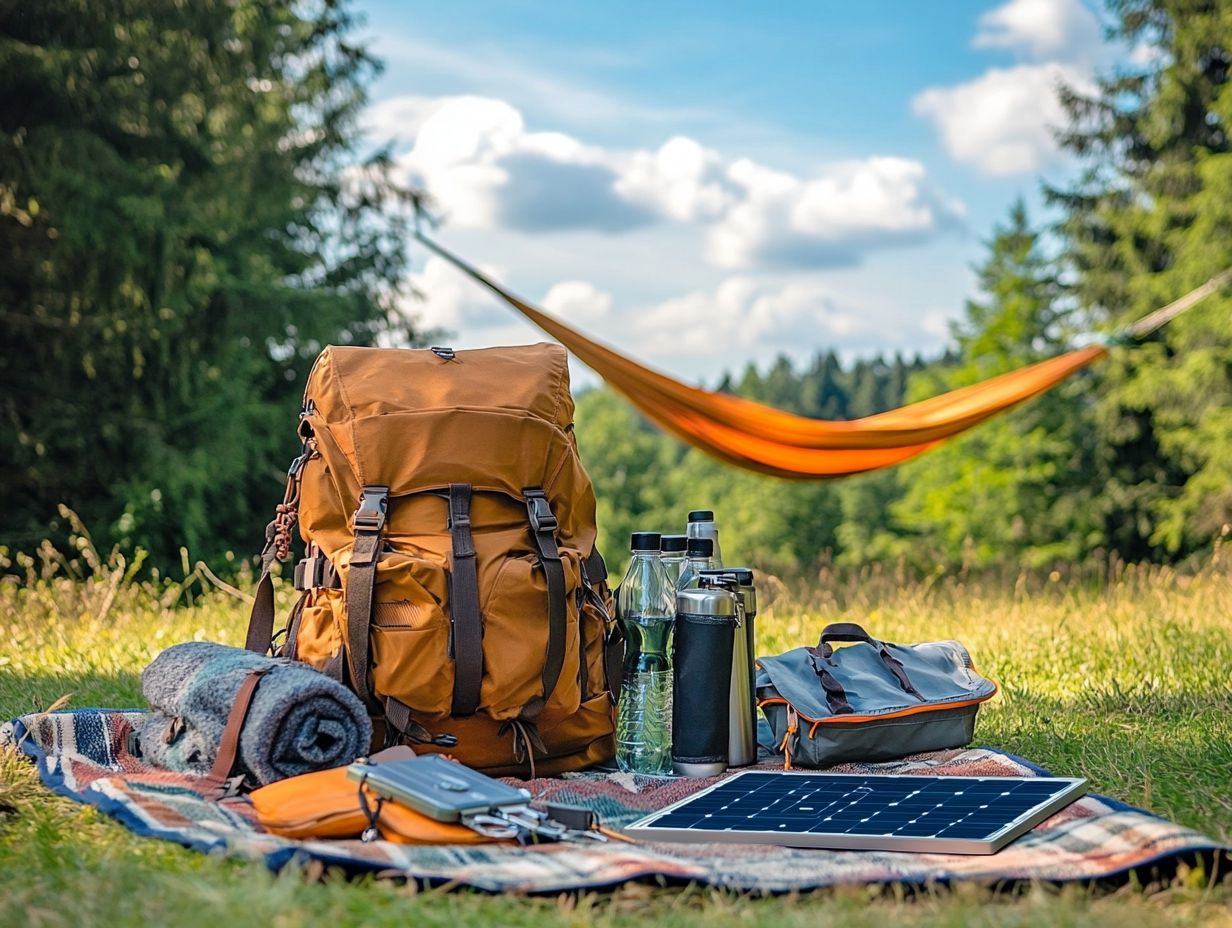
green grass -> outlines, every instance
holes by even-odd
[[[1232,844],[1232,573],[1226,550],[1186,573],[1160,568],[1129,568],[1095,576],[902,582],[889,573],[830,576],[789,589],[768,577],[759,639],[763,654],[813,641],[827,620],[857,620],[888,640],[908,641],[955,637],[968,644],[981,670],[1001,683],[1001,695],[981,712],[976,741],[1024,755],[1060,774],[1086,776],[1094,789],[1146,807]],[[1114,893],[1040,887],[1008,895],[969,885],[915,896],[858,888],[776,898],[759,898],[714,890],[633,885],[608,893],[529,898],[417,891],[415,886],[368,879],[351,881],[313,871],[271,875],[258,865],[199,855],[166,843],[138,839],[102,815],[44,791],[27,760],[0,753],[0,925],[58,926],[104,924],[179,925],[461,925],[606,926],[654,920],[665,925],[885,926],[1006,925],[1128,926],[1155,923],[1232,926],[1232,885],[1191,870],[1163,885],[1128,887]],[[0,716],[7,718],[48,707],[67,695],[71,706],[139,706],[139,671],[165,645],[196,638],[239,643],[246,619],[246,605],[185,564],[184,581],[135,584],[117,559],[101,560],[84,539],[71,562],[48,551],[19,563],[26,575],[0,582]]]

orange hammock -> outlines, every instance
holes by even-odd
[[[1107,354],[1107,346],[1093,345],[897,409],[850,421],[828,421],[803,417],[732,395],[697,389],[633,361],[565,325],[561,321],[514,296],[472,266],[419,233],[419,241],[483,285],[564,346],[625,397],[648,419],[684,441],[734,466],[784,478],[811,479],[849,475],[898,464],[991,417],[1042,392]],[[1132,325],[1125,334],[1140,339],[1232,279],[1231,268],[1180,299]]]

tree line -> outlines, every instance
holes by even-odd
[[[120,9],[86,0],[47,0],[0,9],[0,456],[0,548],[27,550],[56,531],[56,504],[75,508],[102,543],[145,549],[154,565],[178,564],[180,546],[214,563],[254,548],[279,492],[304,379],[312,359],[324,344],[416,344],[419,335],[394,306],[408,267],[407,222],[420,194],[398,187],[386,152],[366,150],[356,120],[379,64],[353,39],[355,23],[345,0],[202,0],[188,5],[129,0]],[[1213,544],[1232,524],[1232,298],[1212,297],[1136,348],[1116,348],[1108,360],[1022,407],[895,469],[837,482],[786,482],[730,470],[654,431],[606,388],[579,396],[577,435],[598,492],[603,546],[618,558],[632,529],[677,527],[690,506],[716,508],[733,556],[776,571],[810,571],[826,555],[852,565],[897,558],[919,565],[1054,564],[1105,550],[1131,560],[1175,560]],[[1044,186],[1049,221],[1038,225],[1017,204],[992,233],[978,271],[979,291],[953,326],[953,349],[940,358],[872,358],[844,364],[830,351],[798,369],[784,358],[724,377],[722,388],[808,416],[848,419],[961,386],[1066,350],[1090,333],[1108,333],[1232,265],[1231,6],[1226,0],[1112,0],[1113,39],[1139,50],[1088,95],[1062,90],[1067,121],[1058,140],[1081,168],[1074,181]]]

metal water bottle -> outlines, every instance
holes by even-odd
[[[737,600],[727,577],[702,578],[700,587],[677,592],[673,652],[674,696],[672,727],[672,757],[674,773],[690,777],[707,777],[722,773],[728,767],[730,670],[734,643],[742,639],[736,626]]]
[[[733,645],[729,694],[729,720],[728,765],[732,767],[745,766],[756,762],[757,754],[755,685],[755,622],[757,606],[752,570],[747,568],[725,568],[702,571],[702,583],[721,583],[729,587],[736,597],[737,613],[737,626]]]

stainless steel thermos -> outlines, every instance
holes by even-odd
[[[733,767],[745,766],[755,762],[757,757],[755,685],[755,624],[757,605],[752,569],[735,567],[702,571],[703,582],[719,580],[736,595],[737,625],[733,646],[729,695],[729,725],[728,766]]]
[[[715,776],[728,767],[729,739],[729,711],[733,647],[744,638],[737,626],[738,602],[733,583],[725,577],[703,578],[701,587],[678,591],[673,646],[674,698],[672,714],[672,760],[675,773],[691,777]]]

